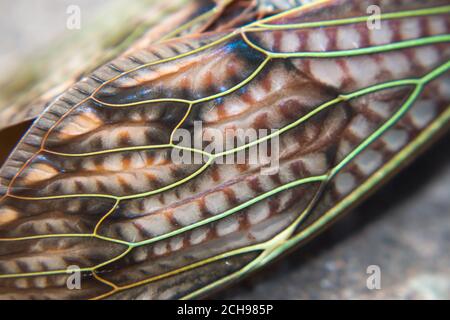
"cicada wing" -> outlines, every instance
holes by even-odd
[[[289,248],[302,242],[359,199],[444,127],[449,118],[449,9],[445,1],[416,1],[400,4],[396,1],[380,1],[379,29],[367,24],[367,7],[374,2],[342,0],[320,2],[228,32],[183,37],[125,55],[107,64],[63,94],[37,121],[0,172],[3,197],[0,203],[0,293],[3,297],[48,298],[193,298],[232,281],[264,265]],[[81,290],[69,290],[66,285],[75,279],[66,269],[77,266],[81,273]],[[240,137],[244,145],[229,144]]]

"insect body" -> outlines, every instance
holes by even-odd
[[[374,188],[447,126],[450,113],[449,43],[450,7],[446,1],[313,1],[262,19],[261,2],[228,2],[191,23],[184,24],[158,43],[130,49],[77,83],[53,101],[38,118],[2,167],[0,175],[0,295],[5,298],[99,298],[135,299],[195,298],[260,268],[287,250],[304,242]],[[277,144],[271,155],[278,165],[275,171],[265,171],[265,163],[251,162],[249,154],[244,154],[244,162],[229,164],[218,161],[275,140]],[[241,146],[224,144],[212,149],[202,138],[240,130],[268,130],[265,136],[249,136]],[[67,289],[68,267],[78,265],[82,274],[81,290]],[[380,10],[378,29],[368,25],[367,7],[376,4]],[[180,131],[188,134],[183,137],[201,143],[185,146],[177,139]],[[188,154],[189,162],[174,161],[175,154]],[[243,16],[239,6],[249,7]]]

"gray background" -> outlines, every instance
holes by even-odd
[[[450,139],[447,135],[404,171],[374,195],[309,244],[249,278],[213,296],[217,298],[238,299],[323,299],[331,298],[344,299],[450,299]],[[66,7],[71,4],[80,5],[82,12],[82,26],[94,21],[99,12],[112,3],[126,0],[0,0],[0,7],[0,65],[1,75],[5,75],[24,59],[35,52],[45,50],[46,45],[75,31],[66,30]],[[381,290],[367,290],[366,285],[366,267],[373,264],[381,267]]]

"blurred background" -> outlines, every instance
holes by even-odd
[[[80,7],[81,11],[81,18],[82,26],[92,24],[101,13],[109,7],[116,4],[125,3],[125,0],[35,0],[31,1],[27,0],[0,0],[0,10],[1,14],[0,23],[1,36],[0,49],[0,65],[3,75],[14,69],[22,60],[27,58],[37,50],[42,52],[47,45],[65,36],[73,36],[73,33],[82,32],[82,30],[69,30],[65,27],[68,15],[65,10],[71,5],[76,5]]]
[[[311,242],[258,273],[213,296],[213,298],[246,299],[450,299],[450,138],[448,135],[439,141],[386,185],[355,209]],[[48,47],[60,41],[69,39],[84,31],[84,26],[93,24],[99,19],[115,19],[105,14],[111,6],[124,5],[134,0],[0,0],[0,80],[13,76],[15,69],[38,52],[45,53]],[[366,286],[367,275],[366,270],[369,265],[378,265],[381,269],[381,290],[369,290]],[[78,5],[81,10],[81,30],[67,30],[66,23],[68,15],[66,11],[69,5]]]

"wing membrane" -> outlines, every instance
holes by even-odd
[[[34,125],[1,171],[3,196],[0,203],[0,247],[18,243],[26,256],[30,249],[54,238],[75,242],[83,248],[71,259],[60,259],[73,251],[64,247],[52,254],[50,262],[59,259],[59,268],[33,269],[34,260],[4,254],[0,284],[4,296],[35,297],[37,291],[46,289],[28,280],[34,277],[49,279],[64,272],[69,265],[94,255],[96,264],[81,265],[87,275],[86,290],[79,294],[84,298],[193,298],[260,267],[312,235],[374,187],[447,124],[449,115],[449,8],[444,1],[412,1],[400,4],[396,1],[380,1],[381,29],[371,31],[366,22],[368,1],[322,1],[238,28],[231,33],[217,32],[179,38],[133,52],[110,63],[66,92]],[[202,134],[250,129],[276,130],[264,138],[249,138],[243,148],[224,146],[223,151],[209,150],[204,144],[181,148],[173,137],[183,128],[194,142],[199,139],[195,130],[196,123],[202,123]],[[267,142],[279,138],[279,171],[261,175],[264,165],[250,162],[249,156],[241,164],[223,164],[218,159]],[[177,164],[171,156],[173,150],[190,152],[202,159],[197,165]],[[94,248],[103,247],[115,253],[98,260]],[[57,293],[70,298],[61,279]],[[13,279],[27,279],[27,289],[23,288]]]

